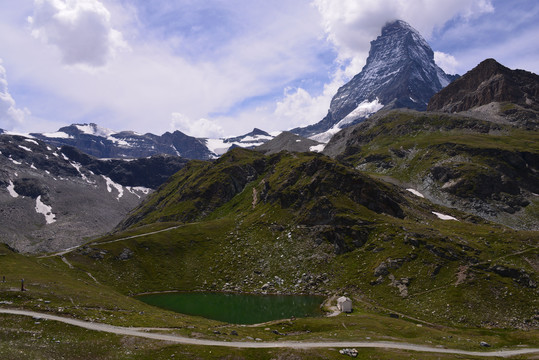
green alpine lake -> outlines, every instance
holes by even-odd
[[[320,306],[324,299],[320,296],[294,295],[260,295],[246,294],[188,292],[184,293],[164,293],[141,295],[136,298],[148,304],[180,313],[189,315],[193,315],[234,324],[255,324],[284,318],[318,316],[322,314]]]

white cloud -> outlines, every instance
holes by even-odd
[[[333,76],[332,80],[324,86],[323,92],[317,96],[313,96],[303,88],[286,88],[284,92],[284,97],[276,103],[272,117],[285,126],[279,130],[290,129],[313,124],[321,120],[327,114],[331,100],[339,88],[351,76],[342,69],[338,69]]]
[[[434,59],[437,65],[441,67],[447,74],[456,74],[459,63],[454,56],[438,51],[434,51]]]
[[[318,121],[322,118],[327,110],[329,103],[320,97],[312,97],[307,91],[302,88],[289,88],[285,89],[284,98],[277,102],[274,114],[281,119],[287,119],[290,126],[308,124]]]
[[[56,46],[60,51],[63,63],[69,65],[84,65],[92,67],[99,67],[105,65],[118,49],[128,48],[120,32],[112,28],[110,11],[98,0],[34,0],[34,15],[28,18],[32,31],[33,36],[40,39],[49,44]]]
[[[406,1],[402,0],[314,0],[313,3],[318,9],[323,18],[323,24],[329,41],[333,43],[341,59],[351,59],[348,73],[356,73],[360,71],[366,60],[370,46],[370,41],[376,38],[380,33],[380,29],[389,21],[400,19],[406,21],[426,37],[430,37],[434,29],[442,27],[447,21],[459,16],[469,19],[479,14],[493,11],[494,9],[490,0],[455,0],[451,1],[425,0]]]
[[[269,94],[281,93],[284,86],[322,71],[327,72],[320,53],[330,50],[323,37],[323,32],[319,24],[320,17],[316,9],[308,5],[308,0],[290,3],[281,1],[287,5],[286,12],[273,4],[263,2],[264,8],[259,10],[257,5],[244,0],[246,8],[240,11],[235,5],[225,5],[235,11],[231,21],[241,24],[242,29],[225,40],[217,52],[200,45],[191,45],[200,50],[200,57],[186,56],[169,42],[168,34],[157,34],[144,23],[129,37],[130,52],[117,52],[114,60],[98,71],[90,72],[63,66],[58,62],[58,49],[43,42],[39,42],[18,28],[18,20],[0,12],[0,32],[7,31],[13,36],[0,37],[0,49],[9,54],[10,66],[15,66],[14,78],[20,85],[17,90],[26,86],[37,92],[39,96],[25,97],[25,105],[31,108],[35,116],[45,120],[33,127],[28,126],[20,130],[38,131],[54,119],[68,124],[74,122],[95,122],[103,126],[120,130],[126,129],[159,134],[170,129],[171,113],[182,113],[190,119],[212,119],[230,135],[231,129],[248,130],[257,125],[259,117],[240,123],[237,119],[238,112],[243,110],[246,99],[264,99],[264,105],[275,106],[276,99]],[[111,0],[115,7],[102,0],[116,19],[116,11],[121,11],[121,3]],[[121,29],[123,34],[130,33],[124,27],[130,21],[123,18],[115,28]],[[201,121],[199,127],[218,134],[218,129]],[[277,124],[273,120],[272,129],[287,128],[286,124]],[[183,36],[182,43],[198,40]],[[138,17],[145,17],[145,11],[139,9]],[[22,2],[18,6],[33,9]],[[48,127],[44,131],[53,131],[57,129]]]
[[[447,21],[457,16],[461,16],[466,20],[478,14],[494,11],[490,0],[459,0],[451,2],[440,2],[436,0],[403,1],[397,0],[315,0],[311,3],[319,10],[328,41],[333,44],[338,54],[338,62],[341,66],[337,68],[331,78],[331,82],[325,85],[323,93],[317,96],[313,96],[301,88],[285,90],[284,98],[277,102],[273,115],[280,123],[289,124],[288,128],[312,124],[321,120],[326,114],[332,97],[341,86],[352,77],[360,72],[365,63],[370,47],[370,42],[380,35],[380,30],[388,21],[399,19],[407,21],[420,32],[428,37],[436,27],[440,27]],[[451,55],[440,52],[435,52],[435,60],[445,70],[449,73],[454,73],[459,62]]]
[[[203,118],[196,120],[192,120],[188,117],[180,113],[172,113],[172,119],[170,125],[171,131],[179,130],[188,135],[196,137],[211,138],[218,138],[223,136],[224,132],[222,127],[214,121]]]
[[[26,109],[17,109],[15,101],[11,95],[8,90],[8,85],[5,68],[2,65],[2,59],[0,59],[0,128],[7,130],[11,130],[16,127],[23,123],[25,118],[30,112]]]
[[[490,13],[494,11],[494,7],[491,2],[491,0],[479,0],[477,1],[469,2],[468,7],[466,7],[462,10],[462,14],[466,19],[470,19],[484,13]]]

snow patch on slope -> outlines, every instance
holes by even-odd
[[[384,105],[380,103],[378,97],[374,101],[370,102],[366,100],[361,103],[351,112],[336,125],[340,128],[344,128],[342,127],[360,118],[367,117],[374,113],[383,108]]]
[[[126,189],[132,194],[139,198],[142,196],[138,193],[141,193],[145,195],[148,195],[152,190],[152,189],[144,187],[138,186],[139,187],[134,187],[126,186]]]
[[[118,191],[118,195],[117,200],[119,201],[120,199],[123,195],[124,191],[122,185],[115,183],[114,181],[107,177],[103,175],[101,176],[106,180],[107,191],[111,193],[112,193],[112,188],[114,188]]]
[[[45,204],[41,201],[41,195],[36,198],[36,204],[35,209],[37,213],[42,214],[45,216],[46,223],[49,224],[56,222],[56,215],[52,213],[52,207]]]
[[[106,128],[100,127],[94,124],[84,124],[80,125],[76,124],[78,125],[74,125],[77,129],[85,134],[103,137],[107,138],[112,135],[116,133],[116,132]]]
[[[13,182],[10,179],[9,184],[7,187],[7,189],[11,197],[15,198],[19,197],[19,194],[15,191]]]
[[[431,212],[435,215],[440,219],[443,220],[451,220],[460,221],[454,217],[440,213],[436,212]]]
[[[107,139],[108,140],[119,145],[120,147],[129,148],[133,147],[133,145],[123,139],[114,137],[112,136],[108,136]]]
[[[245,148],[257,147],[272,139],[280,133],[280,131],[277,135],[271,134],[270,136],[264,135],[253,135],[236,138],[232,138],[235,139],[240,139],[237,141],[231,141],[232,139],[223,138],[214,139],[208,138],[203,140],[203,144],[213,153],[218,156],[220,156],[227,152],[231,147],[235,146]]]
[[[410,188],[407,188],[409,189],[405,189],[408,191],[419,197],[424,198],[424,195],[420,193],[420,192],[414,189]]]
[[[332,136],[339,132],[342,128],[356,120],[362,118],[367,118],[374,113],[383,108],[384,105],[380,103],[378,97],[374,101],[370,102],[366,100],[361,103],[352,111],[345,117],[331,128],[325,132],[311,136],[310,139],[323,143],[328,143]]]
[[[244,137],[241,141],[243,143],[257,143],[265,140],[266,142],[274,138],[271,136],[260,135],[256,135],[254,136],[248,136]]]
[[[39,146],[39,143],[36,141],[32,139],[24,139],[24,141],[33,143],[34,144]]]
[[[18,145],[18,147],[24,150],[29,152],[33,152],[31,149],[22,145]]]
[[[206,139],[206,145],[209,150],[215,154],[219,156],[227,152],[230,147],[233,143],[227,143],[222,139]]]
[[[79,173],[84,181],[85,181],[90,184],[95,184],[95,182],[93,182],[89,179],[88,178],[81,170],[82,166],[80,163],[74,162],[70,162],[70,165],[74,167]]]
[[[74,137],[64,132],[55,132],[53,133],[42,133],[43,136],[51,138],[60,138],[69,139],[73,139]]]
[[[324,149],[326,145],[324,144],[318,144],[320,145],[311,146],[309,149],[309,151],[314,152],[322,152]]]
[[[10,157],[9,156],[9,160],[15,164],[16,165],[22,165],[22,162],[19,162],[15,160]]]
[[[16,136],[20,136],[28,138],[34,138],[34,137],[28,134],[19,132],[10,131],[6,131],[3,134]]]

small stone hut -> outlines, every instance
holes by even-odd
[[[337,298],[337,307],[339,311],[348,313],[352,312],[352,300],[349,298],[344,296]]]

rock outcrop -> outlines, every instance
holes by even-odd
[[[539,111],[539,76],[530,72],[522,70],[512,70],[500,64],[495,59],[486,59],[473,69],[433,96],[429,102],[427,111],[460,112],[493,102],[508,102],[528,108]]]

